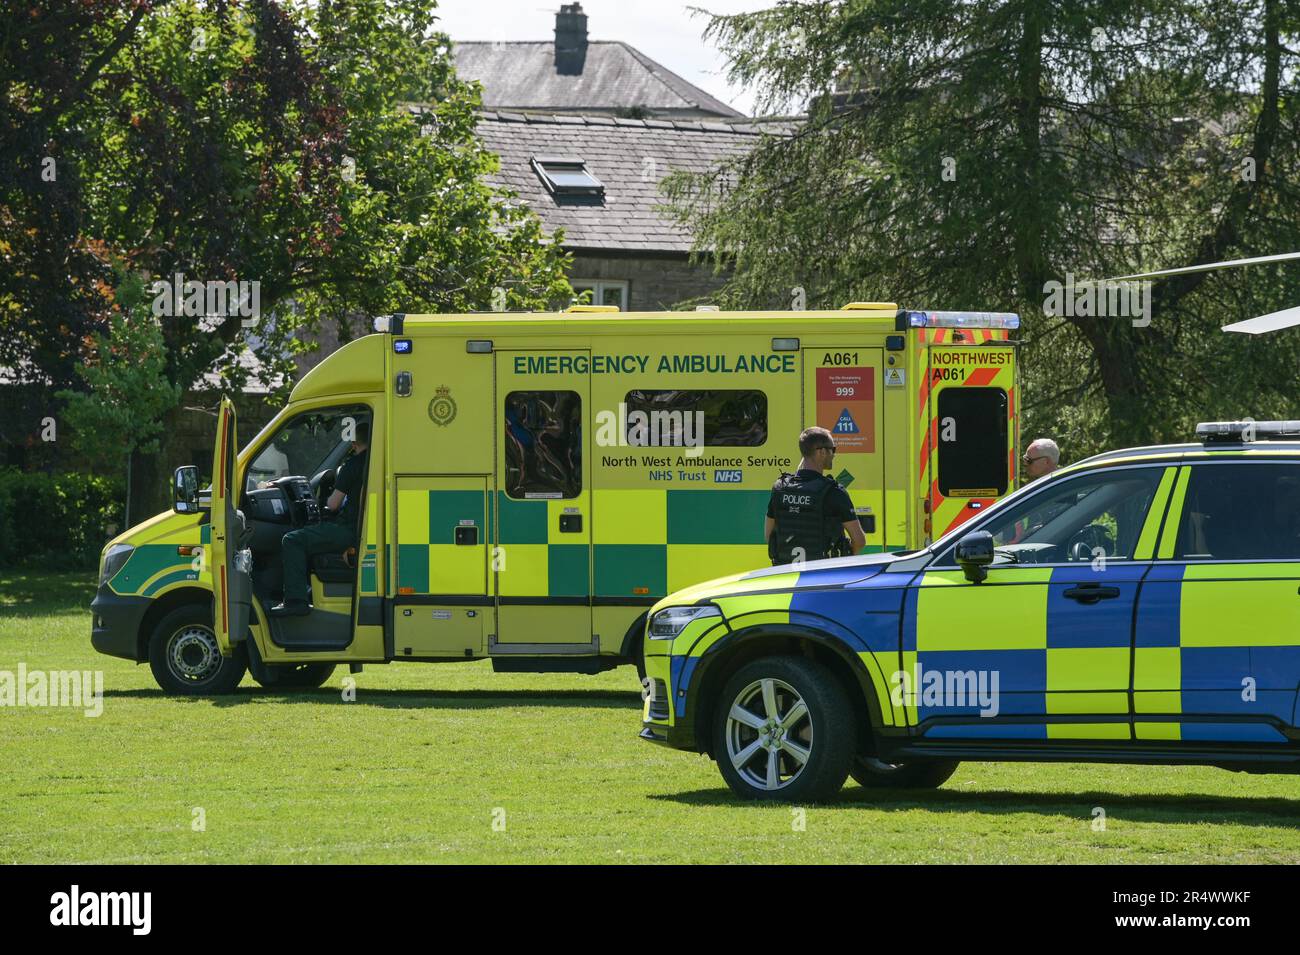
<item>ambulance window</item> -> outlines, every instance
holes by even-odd
[[[571,391],[516,391],[506,395],[504,408],[505,460],[505,485],[507,496],[518,499],[574,498],[582,491],[582,436],[580,395]]]
[[[1176,558],[1190,560],[1248,560],[1253,559],[1300,560],[1300,467],[1282,464],[1194,465],[1189,478],[1175,548]]]
[[[246,471],[246,490],[253,491],[259,482],[276,480],[289,475],[301,475],[310,478],[322,470],[337,467],[348,453],[357,423],[370,421],[369,409],[361,405],[317,410],[297,415],[281,426],[257,452]]]
[[[710,447],[756,447],[765,444],[767,437],[768,402],[765,392],[754,390],[636,390],[628,392],[624,399],[627,411],[625,438],[631,446],[662,447],[701,446],[700,433],[702,428],[702,445]]]
[[[1008,485],[1007,394],[1000,388],[950,387],[939,391],[937,402],[937,463],[939,490],[944,496],[967,497],[998,497],[1006,493]]]

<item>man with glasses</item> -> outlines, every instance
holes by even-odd
[[[770,557],[775,565],[857,554],[865,545],[865,536],[847,491],[834,479],[823,473],[833,466],[836,447],[831,431],[820,427],[811,427],[800,433],[799,444],[802,459],[795,474],[783,473],[773,486],[764,528]]]
[[[1050,438],[1039,438],[1030,443],[1021,459],[1025,466],[1028,480],[1033,480],[1052,472],[1059,467],[1060,450],[1057,444]]]

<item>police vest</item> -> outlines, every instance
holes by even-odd
[[[769,543],[769,554],[774,564],[788,563],[801,556],[804,561],[849,554],[848,543],[841,521],[825,514],[825,500],[828,493],[840,485],[826,475],[807,480],[784,472],[772,487],[772,500],[775,528]]]

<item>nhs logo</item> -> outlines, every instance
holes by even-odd
[[[742,470],[738,469],[730,470],[715,470],[714,475],[714,479],[715,483],[742,483]]]

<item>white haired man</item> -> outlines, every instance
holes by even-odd
[[[1031,481],[1050,473],[1059,467],[1060,450],[1056,442],[1049,438],[1039,438],[1030,443],[1022,457],[1022,461],[1026,468],[1027,480]]]

